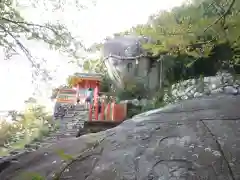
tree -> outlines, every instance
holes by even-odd
[[[83,67],[84,71],[89,72],[99,73],[104,74],[106,73],[106,67],[102,59],[89,59],[85,61],[84,60]]]
[[[23,18],[18,10],[16,5],[18,2],[14,0],[2,0],[0,4],[0,45],[3,49],[7,59],[14,55],[18,54],[21,52],[23,52],[35,70],[35,75],[44,74],[46,80],[50,79],[49,73],[43,68],[41,68],[41,64],[36,62],[34,58],[28,48],[23,44],[24,40],[37,40],[42,41],[49,45],[51,49],[54,48],[57,50],[61,50],[68,53],[72,56],[76,57],[76,53],[79,48],[85,49],[82,43],[72,36],[68,29],[64,25],[59,23],[53,24],[49,23],[41,24],[37,24],[31,21],[27,21]],[[43,0],[37,1],[33,0],[28,3],[36,6],[40,6],[40,4],[46,5],[45,8],[51,7],[54,10],[64,8],[66,1],[64,0],[59,0],[49,1]],[[79,1],[74,1],[79,8],[84,8]]]
[[[187,53],[190,55],[202,56],[203,55],[208,55],[215,44],[221,42],[226,41],[227,38],[225,33],[226,29],[226,23],[228,24],[228,31],[230,27],[229,25],[231,21],[231,26],[236,25],[235,21],[238,19],[239,15],[237,13],[234,17],[230,12],[235,12],[239,8],[235,4],[235,0],[231,1],[227,1],[223,9],[222,5],[225,1],[221,0],[204,0],[202,4],[196,3],[188,5],[184,5],[180,7],[174,9],[170,12],[162,12],[151,19],[148,24],[135,27],[130,31],[137,34],[150,36],[156,42],[153,44],[149,44],[149,46],[145,46],[149,49],[155,54],[163,53],[167,52],[171,54],[177,54],[181,52]],[[230,21],[226,21],[229,15],[232,19]],[[225,22],[221,22],[224,20]]]
[[[17,121],[18,117],[21,116],[18,112],[14,110],[10,110],[9,112],[8,110],[8,116],[10,116],[13,121]]]
[[[61,10],[65,9],[65,8],[68,4],[68,3],[72,4],[78,9],[85,9],[89,7],[89,4],[93,4],[94,5],[96,4],[95,0],[91,0],[87,3],[84,1],[78,0],[80,1],[70,0],[50,0],[52,1],[46,0],[39,0],[41,1],[33,0],[29,0],[29,4],[33,6],[34,7],[45,6],[43,7],[47,10],[55,10],[53,11]]]
[[[240,69],[240,32],[239,34],[240,24],[238,20],[240,16],[240,2],[235,0],[206,0],[198,1],[194,0],[191,4],[186,4],[176,8],[169,12],[165,11],[151,16],[147,24],[138,25],[121,34],[133,34],[147,36],[152,41],[142,45],[152,59],[159,60],[161,55],[163,57],[164,65],[166,65],[169,58],[174,61],[168,69],[167,76],[168,78],[173,77],[173,82],[192,77],[197,77],[201,75],[214,75],[217,70],[225,68],[231,71],[235,71]]]
[[[37,100],[35,98],[31,97],[29,97],[25,102],[25,104],[32,103],[37,103]]]
[[[88,72],[92,72],[101,74],[102,76],[102,81],[100,85],[100,91],[103,92],[109,92],[111,91],[111,87],[112,83],[109,77],[108,76],[106,67],[103,60],[101,59],[89,59],[84,62],[83,67],[84,71]]]
[[[40,139],[45,135],[51,130],[50,128],[52,125],[52,117],[48,115],[44,106],[39,105],[35,98],[30,97],[25,103],[25,111],[20,113],[14,111],[10,111],[9,113],[13,118],[14,122],[12,123],[7,123],[9,122],[3,120],[0,124],[1,125],[0,132],[0,154],[4,153],[4,154],[9,152],[5,152],[7,151],[1,148],[6,148],[11,151],[15,149],[15,148],[19,148],[19,144],[23,145],[23,146],[28,144],[35,140]]]

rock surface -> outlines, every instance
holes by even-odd
[[[219,96],[211,96],[198,99],[187,100],[176,104],[169,105],[164,108],[152,111],[138,115],[126,121],[117,127],[100,133],[86,135],[79,138],[72,138],[64,139],[48,147],[24,155],[2,168],[0,172],[0,179],[7,180],[21,180],[20,175],[27,172],[38,173],[48,180],[53,179],[53,174],[60,171],[63,167],[61,175],[59,179],[84,180],[236,180],[240,179],[240,113],[239,109],[240,105],[240,96],[225,95]],[[67,162],[62,160],[56,152],[59,148],[67,154],[71,154],[75,160],[70,160],[70,164],[66,166]],[[29,180],[25,176],[24,180]]]

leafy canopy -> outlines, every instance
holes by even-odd
[[[38,24],[34,22],[25,20],[18,9],[20,1],[14,0],[2,0],[0,4],[0,45],[2,48],[6,59],[10,59],[12,55],[22,54],[23,53],[27,58],[35,71],[35,76],[42,74],[45,80],[50,80],[51,78],[49,74],[43,66],[42,68],[40,63],[38,63],[24,43],[27,40],[34,40],[41,41],[49,45],[50,49],[60,50],[69,54],[70,56],[77,57],[77,52],[80,48],[85,49],[82,43],[74,37],[72,35],[69,31],[66,26],[60,23],[52,23],[48,22],[44,24]],[[75,1],[69,0],[68,2],[65,0],[54,0],[50,1],[42,0],[37,1],[35,0],[30,0],[29,4],[36,7],[43,7],[47,10],[50,7],[52,11],[62,10],[66,7],[69,2],[74,3],[77,8],[81,9],[86,7],[82,1]]]
[[[239,20],[240,16],[239,12],[240,8],[240,2],[235,0],[206,0],[198,1],[194,0],[191,4],[183,5],[174,9],[169,12],[165,11],[151,16],[147,24],[139,25],[124,33],[126,34],[133,33],[139,35],[143,35],[149,37],[154,41],[148,44],[144,44],[146,49],[151,51],[153,55],[166,54],[177,55],[180,53],[186,53],[191,56],[198,57],[209,56],[216,44],[228,43],[233,47],[239,46],[239,35],[240,25]]]

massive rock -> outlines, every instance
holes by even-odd
[[[239,109],[240,105],[240,96],[225,95],[217,96],[211,96],[198,99],[186,100],[176,104],[169,105],[164,108],[144,113],[136,116],[131,119],[126,121],[117,127],[100,133],[82,136],[78,139],[71,139],[60,142],[52,146],[24,156],[18,159],[18,163],[14,163],[0,173],[0,179],[7,180],[19,180],[19,175],[24,172],[30,172],[39,173],[47,179],[52,179],[52,172],[60,172],[61,162],[55,152],[58,149],[64,149],[64,153],[69,153],[76,157],[74,160],[70,160],[69,164],[61,174],[60,179],[83,180],[236,180],[240,179],[240,113]],[[49,155],[44,155],[47,151]]]
[[[103,44],[102,54],[104,61],[104,62],[107,67],[108,74],[111,79],[115,85],[119,88],[125,87],[124,86],[124,80],[122,79],[128,79],[130,76],[132,80],[133,79],[136,78],[134,74],[130,73],[128,69],[128,64],[131,64],[132,68],[136,68],[135,60],[145,56],[143,55],[146,54],[146,53],[142,47],[142,44],[146,43],[150,41],[150,39],[142,36],[138,36],[126,35],[125,36],[121,36],[110,39]],[[140,59],[140,64],[142,63]]]

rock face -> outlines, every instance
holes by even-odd
[[[211,96],[198,99],[187,100],[176,104],[169,105],[164,108],[144,113],[136,116],[117,127],[95,135],[98,143],[92,145],[66,168],[61,175],[59,179],[83,180],[236,180],[240,179],[240,113],[239,109],[240,105],[240,96],[225,95],[219,96]],[[40,159],[41,152],[34,152],[18,160],[20,165],[11,166],[0,174],[0,179],[6,180],[11,179],[18,180],[19,173],[32,170],[39,172],[47,179],[52,179],[47,175],[51,174],[49,167],[51,163],[45,163],[50,157],[46,158],[45,162],[43,159],[37,163],[32,160],[28,160],[28,156],[30,156],[35,159]],[[92,135],[86,135],[77,140],[70,139],[69,142],[59,143],[57,146],[68,144],[73,141],[71,150],[80,151],[80,146],[86,146],[86,139],[90,139]],[[53,148],[48,150],[54,151]],[[47,150],[46,148],[42,153]]]
[[[124,35],[126,36],[122,36],[116,37],[107,41],[103,45],[102,54],[109,76],[115,85],[119,88],[124,88],[124,82],[127,80],[135,81],[139,81],[143,83],[146,82],[146,78],[149,65],[149,59],[144,56],[146,53],[142,47],[142,44],[150,41],[149,39],[141,36]],[[151,77],[151,81],[157,81],[157,78],[152,78]],[[156,76],[156,72],[153,74],[150,72],[154,77]],[[138,63],[135,61],[138,60]]]
[[[144,53],[144,51],[142,47],[141,48],[141,43],[145,43],[149,42],[149,39],[145,38],[146,37],[138,36],[127,35],[123,36],[116,37],[113,39],[109,40],[104,43],[103,54],[104,57],[108,57],[110,55],[117,55],[125,58],[138,56]]]

